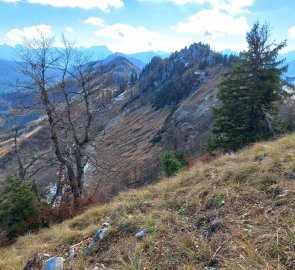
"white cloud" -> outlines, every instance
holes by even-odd
[[[65,31],[69,33],[73,33],[74,31],[75,30],[71,27],[67,27],[66,26]]]
[[[157,32],[148,30],[142,26],[135,27],[131,25],[118,23],[113,25],[107,26],[95,32],[95,33],[99,38],[100,42],[108,47],[113,51],[118,51],[128,53],[132,53],[142,51],[156,50],[160,50],[173,51],[179,48],[183,47],[191,42],[184,39],[177,39],[173,40],[167,36]]]
[[[87,24],[98,26],[102,26],[100,27],[104,26],[104,20],[99,17],[91,17],[87,18],[84,22],[86,24]]]
[[[44,35],[44,37],[47,37],[51,35],[52,33],[52,31],[51,26],[47,25],[35,25],[37,26],[27,27],[20,29],[16,28],[9,31],[6,35],[8,39],[10,44],[13,45],[22,43],[24,39],[27,39],[38,38],[41,31]]]
[[[245,13],[249,13],[249,10],[245,8],[252,6],[253,4],[253,0],[225,0],[227,1],[221,0],[215,0],[217,1],[212,0],[213,4],[212,2],[213,9],[219,10],[223,10],[229,13],[234,15],[237,14]]]
[[[55,7],[64,8],[64,7],[75,8],[91,9],[96,8],[100,9],[104,11],[109,11],[110,8],[120,8],[124,6],[124,4],[123,0],[27,0],[28,3],[35,4],[47,5]]]
[[[203,4],[208,4],[215,10],[222,10],[227,12],[231,14],[236,14],[247,13],[250,11],[246,8],[253,5],[254,0],[138,0],[141,2],[147,2],[162,3],[169,2],[173,3],[177,5],[194,4],[200,5]]]
[[[295,25],[291,27],[288,32],[288,36],[292,38],[295,38]]]
[[[250,27],[247,22],[247,19],[243,16],[236,18],[230,15],[222,13],[216,10],[210,10],[202,10],[193,15],[188,18],[186,22],[181,22],[176,25],[173,29],[181,33],[188,33],[201,35],[206,36],[211,36],[215,37],[218,36],[222,36],[226,34],[235,36],[236,35],[244,35],[248,30],[249,32]]]

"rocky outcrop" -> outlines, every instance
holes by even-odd
[[[205,45],[201,43],[196,43],[189,46],[188,48],[186,47],[178,52],[173,53],[170,57],[163,60],[159,57],[154,57],[151,62],[143,70],[140,76],[140,85],[141,93],[159,92],[172,82],[179,80],[185,73],[193,68],[195,72],[199,71],[200,66],[203,70],[205,66],[213,66],[218,62],[217,57],[219,54],[212,51],[209,45]],[[193,72],[189,75],[194,75]]]
[[[197,156],[201,154],[203,147],[209,136],[212,122],[212,109],[217,103],[216,94],[221,78],[222,73],[224,72],[224,68],[221,65],[208,69],[206,82],[203,83],[197,91],[192,94],[181,103],[166,121],[162,129],[162,145],[167,149],[177,149],[185,151],[189,155]]]

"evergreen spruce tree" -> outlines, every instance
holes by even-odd
[[[282,65],[285,60],[277,61],[276,59],[280,50],[286,46],[285,41],[278,44],[270,40],[270,31],[268,25],[261,25],[257,21],[247,35],[248,51],[243,51],[240,55],[240,61],[234,65],[232,69],[225,75],[220,85],[217,97],[221,103],[220,107],[213,110],[214,116],[213,130],[214,137],[209,139],[208,146],[208,150],[212,150],[220,148],[226,151],[234,151],[247,144],[275,136],[275,129],[273,125],[273,120],[276,113],[277,113],[276,106],[283,96],[283,91],[281,85],[281,76],[287,67]]]

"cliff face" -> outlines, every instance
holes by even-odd
[[[171,111],[169,116],[165,121],[163,126],[156,135],[155,140],[160,141],[164,148],[184,150],[191,155],[199,155],[202,149],[202,146],[208,137],[212,119],[211,109],[216,102],[215,95],[222,75],[228,67],[224,61],[222,55],[211,50],[209,45],[197,43],[172,54],[169,58],[162,60],[159,58],[154,58],[149,65],[146,66],[140,76],[140,90],[142,94],[149,96],[152,104],[156,110],[168,105]]]
[[[192,44],[189,48],[185,48],[178,52],[173,53],[170,57],[163,60],[159,57],[156,57],[152,59],[151,63],[146,66],[143,70],[140,77],[140,88],[142,93],[159,92],[163,91],[164,88],[173,82],[177,81],[181,79],[187,79],[195,81],[194,78],[188,78],[193,74],[189,72],[192,69],[199,70],[200,65],[202,64],[210,66],[216,64],[214,59],[217,54],[210,50],[210,46],[199,43],[197,44]]]
[[[216,100],[215,95],[217,91],[224,69],[222,66],[216,66],[208,69],[206,72],[207,76],[205,82],[194,92],[190,96],[183,100],[167,120],[163,128],[162,143],[165,148],[174,149],[180,149],[191,155],[196,156],[200,155],[204,144],[207,140],[210,132],[212,121],[212,107],[216,105]]]

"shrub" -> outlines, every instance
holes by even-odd
[[[183,152],[175,151],[166,151],[161,154],[160,159],[162,165],[164,169],[164,172],[166,176],[172,176],[182,169],[183,169],[186,164]]]
[[[38,223],[38,209],[35,203],[36,201],[36,196],[30,184],[26,182],[21,181],[18,177],[13,176],[7,178],[6,186],[0,202],[0,229],[7,231],[9,238],[13,238],[20,234],[22,234],[31,229],[36,227]]]

